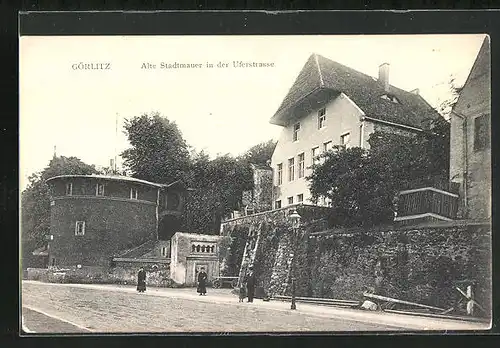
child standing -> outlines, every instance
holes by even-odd
[[[242,285],[239,289],[239,302],[243,302],[243,301],[246,296],[246,291],[245,286]]]

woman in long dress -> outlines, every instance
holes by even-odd
[[[208,276],[203,267],[200,271],[198,274],[198,287],[197,291],[200,295],[201,297],[202,295],[205,296],[206,294],[206,284]]]
[[[138,273],[137,290],[137,291],[141,293],[145,291],[146,291],[146,273],[143,267],[141,267]]]

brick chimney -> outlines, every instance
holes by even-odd
[[[389,63],[384,63],[379,66],[379,75],[378,80],[383,86],[385,91],[388,92],[389,92],[389,67],[390,67]]]

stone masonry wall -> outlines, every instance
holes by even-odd
[[[306,224],[313,224],[317,231],[325,228],[326,224],[323,217],[328,209],[323,207],[298,204],[274,210],[225,221],[221,228],[221,234],[233,238],[230,250],[223,262],[226,268],[221,271],[224,275],[239,276],[240,282],[248,270],[249,266],[253,266],[257,275],[262,273],[258,280],[261,286],[268,287],[272,285],[274,290],[276,281],[286,283],[285,281],[277,280],[277,275],[282,273],[280,269],[288,269],[291,246],[282,247],[281,257],[275,266],[275,256],[278,250],[278,242],[287,239],[281,236],[290,235],[291,225],[288,217],[295,209],[302,217],[302,221]],[[271,285],[271,279],[275,280]]]
[[[447,309],[455,306],[457,312],[464,314],[465,308],[457,305],[461,296],[455,287],[465,288],[470,284],[474,284],[476,299],[489,312],[491,307],[491,226],[484,222],[454,222],[415,227],[385,227],[366,229],[332,230],[325,231],[325,224],[319,219],[304,218],[301,229],[293,231],[287,217],[287,208],[228,221],[223,224],[223,233],[246,239],[241,259],[240,276],[246,273],[249,265],[253,265],[258,283],[270,296],[290,294],[292,254],[295,261],[296,296],[362,300],[364,291],[370,291],[378,294]],[[307,207],[302,211],[297,209],[302,216],[307,216]],[[487,317],[489,313],[477,313]]]

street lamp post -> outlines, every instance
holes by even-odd
[[[51,233],[50,235],[46,235],[45,238],[47,242],[47,249],[48,263],[47,268],[50,268],[50,242],[54,240],[54,237]]]
[[[292,239],[292,246],[293,252],[290,254],[291,258],[291,310],[296,310],[295,287],[295,259],[296,251],[298,240],[298,234],[300,226],[300,221],[301,217],[295,209],[289,217],[292,223],[294,235]]]

